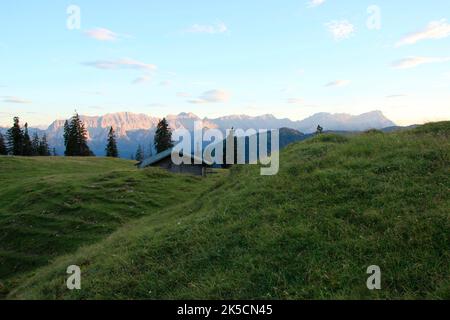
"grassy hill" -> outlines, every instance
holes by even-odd
[[[130,221],[145,216],[151,216],[163,208],[171,207],[197,197],[213,181],[203,181],[195,177],[170,175],[164,171],[155,169],[139,171],[133,166],[134,162],[116,159],[44,157],[40,158],[24,158],[0,157],[0,292],[5,294],[17,276],[24,272],[49,264],[51,260],[61,255],[73,252],[82,246],[95,243],[105,238],[115,230]],[[5,282],[11,283],[5,288]]]
[[[281,152],[280,174],[263,178],[255,166],[235,166],[228,176],[204,180],[167,174],[157,170],[136,171],[126,162],[98,159],[91,163],[66,159],[36,160],[48,169],[34,169],[28,159],[0,159],[0,166],[10,168],[0,178],[7,181],[24,180],[1,188],[0,234],[2,250],[11,256],[2,271],[7,277],[8,298],[82,299],[241,298],[281,299],[376,298],[404,299],[409,298],[450,298],[450,122],[422,126],[411,131],[386,134],[376,131],[349,137],[329,134],[291,145]],[[82,291],[69,291],[65,288],[66,268],[73,263],[82,267]],[[366,287],[366,268],[371,265],[380,265],[382,272],[382,291],[369,291]],[[64,226],[64,239],[44,245],[59,224]],[[28,265],[23,272],[8,272],[10,266],[16,265],[19,271],[28,259],[39,261]],[[81,237],[67,228],[74,220],[82,226]],[[73,174],[80,166],[86,169],[82,175]],[[40,260],[41,252],[54,260]],[[161,192],[168,189],[173,193]]]

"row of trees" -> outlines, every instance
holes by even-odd
[[[108,134],[106,150],[106,156],[108,157],[112,157],[116,158],[119,157],[119,154],[117,145],[115,132],[112,126]]]
[[[28,129],[28,125],[26,122],[23,129],[22,127],[21,129],[19,117],[14,117],[13,121],[13,125],[7,132],[6,136],[6,140],[0,132],[0,155],[29,156],[49,156],[51,155],[49,146],[47,140],[47,138],[45,134],[40,138],[37,133],[34,133],[33,138],[31,138]]]
[[[153,145],[155,148],[157,153],[163,152],[173,147],[172,132],[166,119],[164,118],[158,123],[155,135]],[[145,151],[142,145],[138,145],[137,151],[136,151],[135,155],[132,155],[131,159],[138,161],[142,161],[145,157]],[[150,156],[152,152],[152,146],[150,146]]]
[[[79,156],[83,157],[88,156],[95,156],[93,152],[90,149],[87,143],[88,138],[87,131],[83,122],[82,122],[78,113],[75,113],[73,117],[70,120],[70,122],[66,120],[64,127],[64,136],[65,153],[64,151],[65,156]],[[106,150],[106,157],[118,157],[119,155],[114,129],[111,127],[109,131],[108,136]]]
[[[13,126],[8,130],[6,140],[0,132],[0,155],[31,156],[50,156],[50,150],[45,133],[40,139],[36,132],[31,140],[28,130],[28,124],[26,123],[23,129],[20,127],[19,118],[15,116]],[[64,156],[94,156],[87,143],[88,138],[88,134],[84,124],[76,112],[71,119],[65,121],[63,134],[65,150]],[[154,144],[156,151],[159,153],[173,147],[172,134],[166,119],[164,118],[158,124],[155,135]],[[106,149],[106,157],[119,157],[119,151],[117,146],[116,135],[112,126],[108,133]],[[144,160],[144,150],[140,144],[134,158],[138,161]],[[55,148],[52,153],[56,155]]]
[[[94,153],[90,149],[87,144],[87,131],[85,127],[78,114],[77,113],[71,118],[70,122],[66,120],[64,126],[64,134],[63,134],[65,149],[65,156],[94,156]]]
[[[169,127],[169,124],[164,117],[157,125],[155,136],[154,144],[157,154],[173,147],[172,136],[172,132]],[[71,125],[67,124],[68,127],[67,132],[71,132],[70,128],[75,127],[79,129],[71,131],[80,133],[75,135],[75,141],[82,141],[78,144],[78,148],[81,148],[80,151],[85,150],[83,144],[86,140],[86,134],[83,135],[84,127],[76,114],[72,120]],[[106,147],[106,156],[115,158],[119,157],[119,150],[117,146],[116,136],[113,126],[109,129]],[[145,154],[144,148],[139,144],[135,154],[130,157],[134,160],[139,161],[144,160]],[[67,152],[67,145],[66,148],[66,156],[71,154]],[[66,136],[70,137],[70,133]],[[83,156],[83,154],[79,154],[77,155]]]

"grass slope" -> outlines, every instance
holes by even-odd
[[[185,202],[199,195],[206,186],[200,179],[188,176],[175,176],[156,169],[140,171],[133,167],[133,162],[117,159],[83,158],[22,158],[0,157],[0,287],[0,292],[6,293],[11,284],[6,287],[1,282],[8,282],[24,272],[46,265],[54,258],[64,254],[73,252],[82,246],[98,242],[129,221],[144,216],[150,216],[161,209]]]
[[[57,259],[51,264],[21,277],[8,298],[57,299],[137,299],[272,298],[278,299],[379,298],[399,299],[414,298],[450,298],[450,197],[450,123],[437,123],[406,132],[384,134],[376,131],[348,138],[336,135],[324,135],[290,146],[281,153],[281,170],[277,176],[262,177],[255,166],[235,167],[229,176],[218,181],[201,197],[179,206],[168,208],[129,223],[104,240]],[[68,291],[65,286],[66,267],[72,264],[82,266],[82,291]],[[367,266],[380,265],[382,272],[382,291],[370,291],[366,289]]]

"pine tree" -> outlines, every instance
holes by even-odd
[[[137,151],[136,150],[135,160],[139,162],[143,161],[144,157],[143,150],[142,151],[142,147],[143,146],[139,145]]]
[[[33,151],[32,148],[32,143],[29,135],[28,128],[28,123],[25,123],[24,128],[23,138],[22,155],[25,156],[32,156]]]
[[[66,120],[64,124],[64,133],[63,137],[64,141],[64,145],[66,149],[65,151],[65,155],[68,156],[72,153],[73,153],[69,146],[70,128],[68,121]]]
[[[169,127],[167,120],[164,118],[158,123],[156,132],[155,134],[154,143],[157,153],[160,153],[169,149],[173,147],[172,137],[172,133]]]
[[[323,133],[323,129],[319,124],[317,128],[316,134],[322,134]]]
[[[56,151],[56,148],[53,148],[52,151],[52,156],[57,157],[55,156],[59,156],[58,155]]]
[[[7,153],[7,148],[5,143],[3,135],[0,132],[0,155],[7,155],[8,151]]]
[[[49,147],[47,140],[47,136],[44,134],[41,139],[39,145],[39,156],[50,156],[50,152]]]
[[[32,154],[32,156],[37,156],[39,155],[39,151],[40,141],[38,134],[35,132],[33,136],[33,138],[31,142]]]
[[[94,156],[93,152],[89,148],[87,144],[87,132],[83,123],[76,112],[69,123],[65,124],[64,129],[64,139],[66,147],[65,154],[67,156]]]
[[[80,155],[77,153],[79,153],[77,149],[77,142],[78,138],[77,137],[77,123],[75,117],[73,117],[67,127],[66,148],[65,155],[68,156],[75,156]]]
[[[117,158],[118,156],[118,151],[115,134],[113,127],[111,127],[108,134],[108,140],[106,148],[106,156],[108,157],[112,157]]]
[[[77,115],[78,120],[77,123],[77,131],[78,137],[77,141],[79,148],[79,156],[92,156],[94,155],[92,151],[90,149],[87,144],[87,130],[86,130],[83,122],[79,118],[78,113]]]
[[[9,153],[13,155],[18,156],[22,155],[23,149],[23,132],[20,126],[20,124],[19,117],[14,117],[14,123],[12,127],[7,131],[8,147]]]
[[[223,155],[222,168],[230,168],[232,164],[237,164],[237,142],[238,144],[237,138],[235,135],[234,127],[233,129],[232,127],[227,137],[223,142]],[[227,144],[230,144],[233,143],[233,151],[229,150],[230,154],[232,151],[233,155],[233,163],[228,163],[227,158]],[[234,139],[234,142],[230,141]]]

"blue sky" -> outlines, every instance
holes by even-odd
[[[129,111],[157,116],[187,112],[209,117],[233,114],[257,115],[271,113],[278,117],[301,119],[318,112],[344,112],[356,114],[379,109],[398,124],[405,124],[450,119],[450,2],[446,0],[417,1],[397,0],[299,0],[225,0],[105,1],[101,0],[41,1],[16,0],[1,2],[0,7],[0,125],[10,125],[12,116],[17,115],[32,125],[48,124],[55,119],[68,118],[75,109],[81,114],[96,115],[121,111]],[[67,9],[72,5],[80,9],[80,29],[76,29],[78,13]]]

